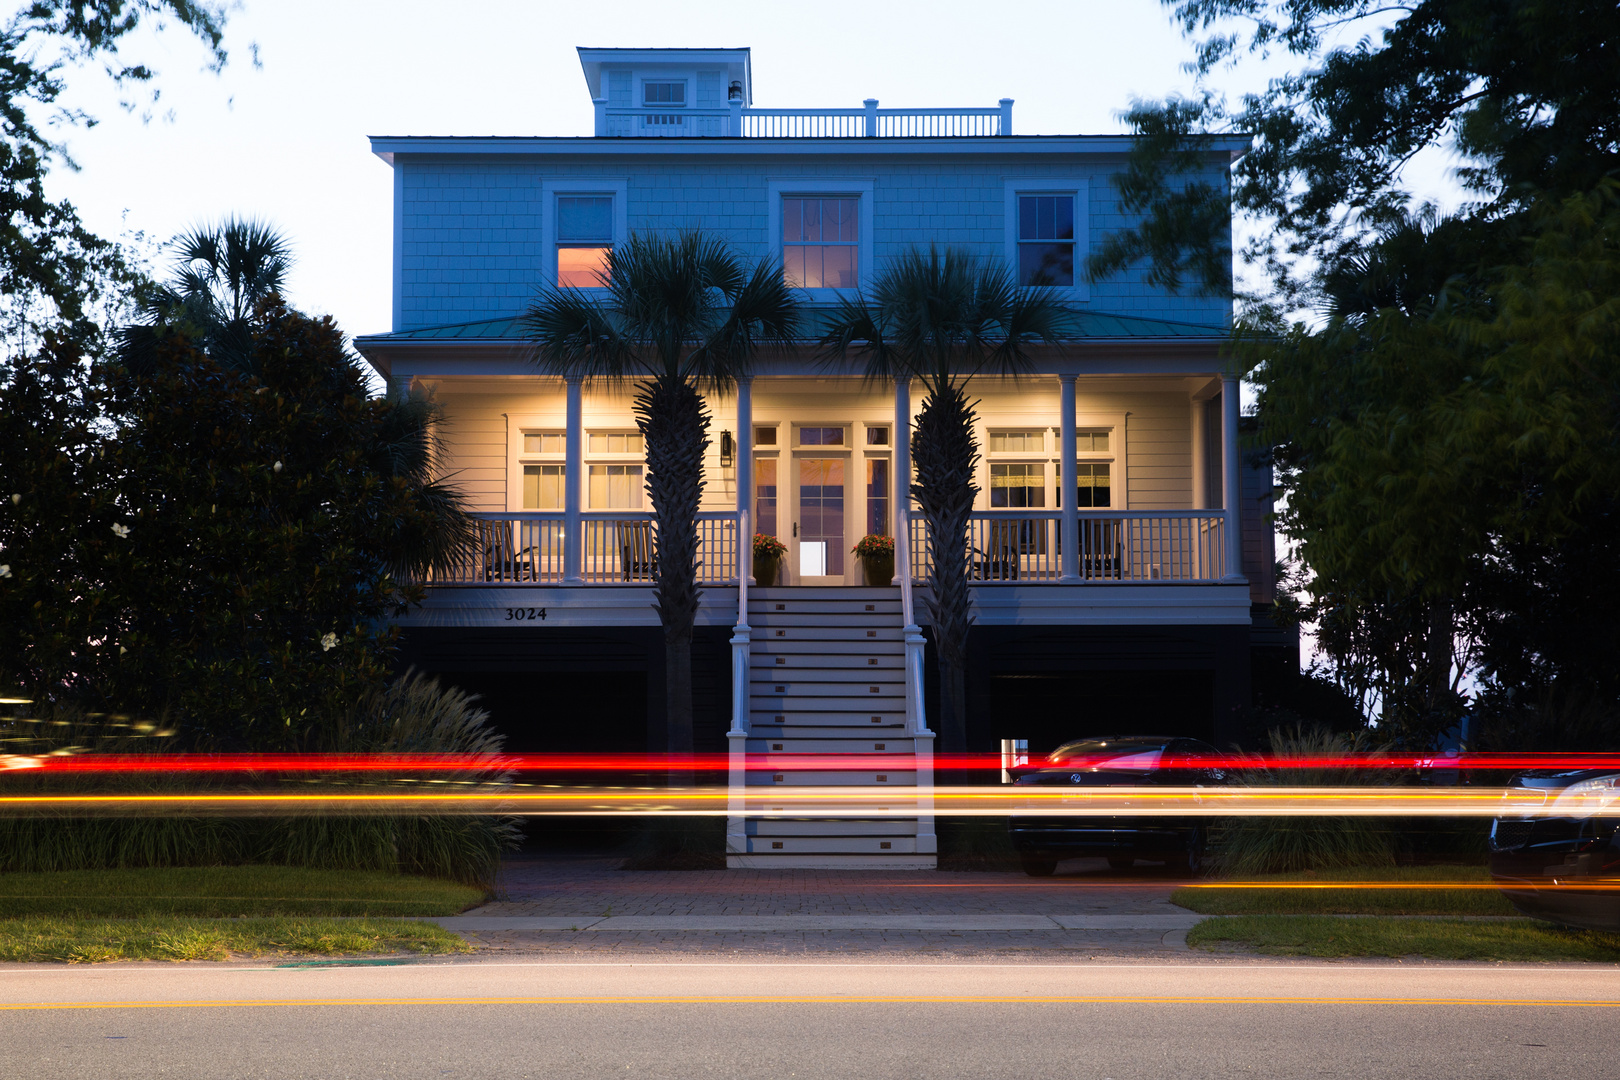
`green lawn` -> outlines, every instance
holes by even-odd
[[[1484,866],[1425,866],[1421,867],[1364,867],[1257,876],[1240,887],[1213,880],[1173,891],[1171,901],[1196,912],[1214,915],[1298,915],[1321,914],[1398,915],[1513,915],[1517,913],[1492,884]],[[1334,882],[1367,883],[1361,886],[1331,887]],[[1255,887],[1256,883],[1278,883],[1278,888]]]
[[[1234,948],[1269,954],[1320,957],[1394,957],[1419,956],[1455,960],[1620,962],[1620,934],[1575,931],[1528,919],[1481,922],[1446,919],[1347,918],[1316,915],[1249,915],[1206,920],[1188,932],[1189,946],[1211,950]]]
[[[0,874],[0,918],[42,917],[60,919],[144,918],[161,916],[207,918],[318,916],[452,916],[484,901],[481,889],[436,879],[379,873],[268,866],[228,867],[134,869]]]
[[[69,919],[32,917],[0,919],[0,962],[103,962],[125,960],[222,960],[270,956],[327,956],[410,953],[427,954],[468,952],[472,949],[458,936],[431,923],[388,919],[282,918],[211,919],[155,916],[126,920]]]

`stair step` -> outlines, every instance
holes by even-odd
[[[866,755],[877,753],[893,753],[909,755],[915,753],[915,740],[910,738],[855,739],[849,738],[810,738],[797,735],[774,738],[749,738],[746,743],[746,753],[757,754],[776,752],[791,754],[830,753],[852,753]]]
[[[793,625],[789,626],[752,627],[752,641],[757,643],[789,640],[827,642],[894,642],[903,645],[904,639],[903,628],[894,625],[884,626],[865,625],[860,627],[834,626]]]
[[[917,776],[915,769],[884,771],[802,770],[798,771],[773,771],[749,767],[745,773],[748,787],[798,786],[903,787],[915,787]],[[903,761],[912,765],[912,756],[906,755]]]
[[[772,734],[803,733],[827,731],[829,735],[855,731],[885,732],[904,728],[906,721],[903,710],[887,710],[834,712],[778,709],[774,710],[751,710],[750,729],[762,737]]]
[[[748,853],[780,852],[785,855],[828,854],[913,854],[916,850],[916,836],[897,836],[890,838],[881,838],[877,836],[786,836],[778,838],[747,836]]]
[[[799,653],[776,652],[751,654],[749,662],[752,671],[767,672],[772,670],[815,671],[904,670],[905,658],[902,650],[873,655],[871,650],[846,654],[829,654],[824,649]]]
[[[868,870],[875,871],[931,871],[937,868],[936,856],[932,853],[893,856],[886,852],[875,855],[805,854],[761,853],[747,854],[727,854],[728,869],[759,869],[772,870],[805,869]]]
[[[913,818],[871,819],[764,818],[747,820],[744,833],[765,837],[804,837],[832,835],[889,837],[897,835],[916,837],[918,820]]]

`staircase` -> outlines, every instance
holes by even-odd
[[[936,862],[931,820],[919,840],[917,742],[908,729],[903,625],[899,588],[778,587],[749,590],[749,725],[746,749],[753,763],[746,774],[747,797],[753,804],[773,786],[868,786],[897,789],[894,809],[904,816],[867,819],[749,816],[744,825],[745,852],[728,852],[728,866],[736,868],[828,868],[933,869]],[[772,768],[772,756],[822,753],[858,754],[881,762],[862,772]],[[932,786],[931,766],[923,782]]]

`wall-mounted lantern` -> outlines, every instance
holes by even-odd
[[[728,101],[736,101],[743,99],[743,84],[739,81],[732,81],[729,86],[728,91]]]
[[[732,433],[728,430],[722,430],[720,440],[720,463],[722,468],[732,468],[735,460],[735,443]]]

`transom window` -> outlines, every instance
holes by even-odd
[[[541,432],[537,433],[524,433],[523,438],[523,450],[525,454],[561,455],[566,452],[565,441],[565,434],[561,432]]]
[[[992,509],[1031,508],[1044,508],[1045,500],[1044,464],[1039,463],[999,463],[990,465],[990,504]]]
[[[1109,433],[1105,431],[1098,431],[1094,432],[1077,432],[1077,452],[1082,454],[1089,453],[1109,453]]]
[[[1045,451],[1045,433],[1040,430],[1027,430],[1025,431],[1005,431],[989,433],[989,451],[993,453],[1040,453]]]
[[[681,80],[661,80],[657,81],[644,81],[643,86],[643,102],[645,106],[668,107],[683,107],[686,102],[686,83]]]
[[[784,196],[782,202],[784,276],[790,286],[801,288],[856,288],[858,283],[859,199],[852,197],[810,196]]]
[[[754,442],[756,446],[777,446],[777,428],[773,426],[755,426],[754,431]]]
[[[845,446],[845,430],[841,425],[832,427],[803,427],[799,429],[799,446]]]
[[[638,432],[591,432],[588,436],[588,452],[595,454],[635,454],[639,455],[644,453],[644,436]]]
[[[871,446],[889,446],[889,428],[885,426],[867,426],[866,431],[866,445]]]
[[[597,288],[606,284],[613,241],[613,197],[609,195],[558,195],[556,202],[556,223],[558,286],[569,288]]]
[[[1018,279],[1022,286],[1072,287],[1074,283],[1075,225],[1075,199],[1073,195],[1019,195],[1018,200]]]

